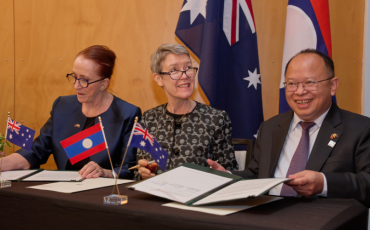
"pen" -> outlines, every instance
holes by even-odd
[[[134,166],[130,168],[129,169],[129,170],[136,169],[140,167],[140,165],[135,165],[137,166]],[[152,163],[155,163],[155,160],[148,162],[148,165]]]

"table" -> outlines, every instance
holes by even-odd
[[[44,184],[39,182],[12,182],[11,188],[0,189],[0,229],[62,229],[66,230],[77,229],[153,229],[210,229],[214,230],[221,229],[356,229],[367,229],[368,209],[355,200],[349,199],[333,199],[319,198],[315,199],[301,198],[285,198],[281,200],[266,204],[227,216],[220,216],[165,207],[160,205],[170,202],[168,200],[125,188],[125,184],[119,186],[121,194],[128,195],[128,204],[121,206],[103,205],[103,196],[110,195],[113,187],[109,187],[72,194],[68,194],[25,188],[32,185]]]

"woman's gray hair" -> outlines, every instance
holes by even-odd
[[[190,59],[190,57],[189,53],[183,45],[175,44],[162,44],[156,51],[153,55],[152,53],[150,66],[152,73],[156,73],[159,74],[162,70],[162,65],[161,67],[162,62],[169,53],[170,55],[170,53],[179,55],[184,54],[188,55]]]

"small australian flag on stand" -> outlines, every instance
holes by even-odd
[[[136,122],[133,130],[130,145],[132,147],[140,148],[140,149],[144,150],[150,154],[163,171],[163,172],[166,171],[167,160],[169,155],[163,148],[156,140],[153,135],[149,133],[147,129],[142,126],[137,122]]]
[[[35,130],[29,128],[13,120],[9,117],[8,116],[7,124],[6,137],[5,137],[8,141],[25,149],[30,150],[31,150],[32,145],[35,133]]]

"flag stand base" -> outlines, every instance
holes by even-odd
[[[113,205],[118,205],[116,206],[126,204],[128,201],[128,197],[124,195],[120,195],[115,194],[107,196],[106,196],[102,199],[104,199],[104,204]]]
[[[4,180],[0,180],[0,188],[12,187],[11,186],[11,181]]]

